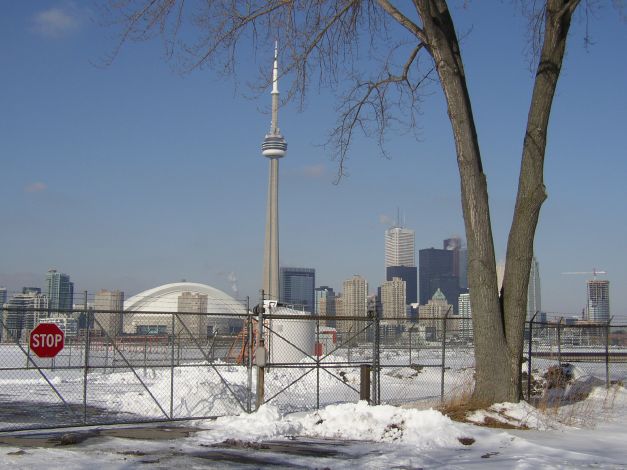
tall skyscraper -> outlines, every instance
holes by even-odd
[[[50,269],[46,276],[46,295],[48,299],[49,307],[53,314],[59,310],[71,310],[73,306],[73,294],[74,286],[70,279],[69,275],[57,272],[55,269]]]
[[[406,285],[405,281],[398,277],[394,277],[391,281],[387,281],[383,283],[380,289],[381,294],[380,294],[382,309],[382,320],[389,323],[390,319],[396,319],[392,322],[395,324],[403,324],[406,317]]]
[[[415,266],[415,231],[405,228],[396,226],[385,231],[385,264],[386,268],[390,266]]]
[[[588,320],[596,322],[605,322],[609,321],[610,317],[609,288],[609,280],[599,280],[595,279],[587,281],[587,302],[586,315]]]
[[[262,145],[262,154],[270,160],[265,239],[263,277],[263,288],[266,298],[280,300],[279,283],[279,243],[278,220],[278,195],[279,159],[285,156],[287,148],[287,144],[278,127],[278,111],[279,101],[278,78],[278,47],[275,43],[275,48],[273,68],[273,86],[271,94],[272,100],[272,117],[270,131],[266,135]]]
[[[537,313],[541,312],[541,290],[540,279],[539,264],[534,255],[531,265],[528,289],[527,312],[527,320],[530,320]],[[539,316],[535,318],[539,321]]]
[[[399,278],[405,281],[406,288],[405,305],[417,302],[417,271],[415,261],[415,231],[410,229],[398,226],[389,228],[385,233],[385,255],[386,281],[391,281],[395,278]]]
[[[112,291],[106,290],[100,290],[95,294],[94,303],[94,329],[107,335],[112,338],[122,333],[122,314],[124,307],[124,292],[117,290]]]
[[[429,248],[425,249],[419,251],[419,301],[421,305],[426,305],[439,288],[449,303],[453,305],[456,313],[458,306],[458,298],[460,293],[459,280],[459,276],[454,275],[454,254],[453,250]]]
[[[297,309],[301,307],[307,312],[313,313],[315,310],[315,269],[308,268],[280,267],[280,301],[284,303],[293,305]]]

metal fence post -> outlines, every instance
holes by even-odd
[[[413,327],[415,326],[411,326],[408,331],[409,343],[409,364],[411,367],[412,361],[412,337]]]
[[[379,314],[375,312],[376,339],[377,347],[376,370],[376,391],[377,391],[375,399],[376,399],[376,404],[379,405],[381,404],[381,367],[380,363],[381,351],[381,334],[380,336],[381,328],[381,319],[379,318]]]
[[[605,333],[606,331],[605,338],[605,359],[606,379],[606,388],[610,387],[609,361],[609,336],[610,324],[613,317],[608,320],[606,324]]]
[[[314,347],[315,351],[316,363],[316,409],[320,410],[320,358],[322,354],[322,346],[320,342],[320,321],[318,316],[316,322],[316,343]]]
[[[246,322],[247,328],[246,332],[247,336],[247,340],[246,347],[242,350],[247,369],[247,412],[251,414],[252,408],[252,374],[253,332],[253,324],[252,313],[250,309],[250,300],[248,296],[246,298],[247,317]]]
[[[170,419],[173,419],[174,415],[173,414],[174,389],[174,353],[175,331],[175,316],[173,313],[171,316],[171,334],[170,336],[171,340],[170,375]]]
[[[143,363],[144,375],[146,375],[146,371],[147,355],[147,344],[148,338],[146,335],[144,338],[144,344],[143,359]]]
[[[369,315],[372,321],[371,323],[373,330],[373,343],[372,364],[371,371],[372,375],[371,388],[372,389],[369,402],[374,405],[380,404],[380,396],[381,392],[380,385],[380,323],[376,309],[370,310]]]
[[[370,404],[374,405],[373,399],[371,397],[371,385],[370,381],[371,371],[371,366],[368,364],[361,364],[360,367],[360,400],[365,400]]]
[[[536,316],[539,312],[536,311],[530,320],[529,325],[528,353],[528,372],[527,395],[528,402],[531,398],[531,388],[532,382],[531,378],[532,370],[532,352],[533,330],[533,323]]]
[[[557,327],[557,335],[558,361],[558,365],[561,369],[562,362],[561,364],[561,324],[564,318],[560,316]]]
[[[441,403],[444,399],[445,379],[445,368],[446,360],[445,362],[446,348],[446,342],[447,322],[448,316],[450,312],[452,307],[450,306],[442,320],[443,327],[442,328],[443,332],[442,333],[442,345],[441,352],[442,356],[441,363]]]
[[[261,300],[258,311],[258,339],[255,357],[257,362],[257,390],[256,410],[264,403],[264,369],[265,365],[259,355],[261,353],[265,354],[265,348],[263,334],[263,329],[264,297],[264,292],[262,289],[261,294]]]
[[[109,351],[109,341],[110,340],[106,339],[105,348],[105,354],[104,371],[105,375],[107,372],[108,361]],[[71,355],[71,347],[70,349],[70,357]]]
[[[84,306],[86,317],[87,323],[85,331],[85,343],[84,360],[83,395],[83,420],[84,424],[87,424],[87,401],[88,379],[89,362],[90,340],[90,328],[91,320],[90,316],[93,315],[92,311],[87,311],[87,290],[84,293]]]

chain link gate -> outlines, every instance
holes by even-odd
[[[367,394],[370,403],[398,405],[412,403],[416,406],[434,406],[446,399],[467,394],[473,385],[474,354],[469,332],[463,329],[460,318],[431,318],[421,323],[411,322],[407,318],[381,319],[372,312],[366,317],[317,317],[293,311],[289,312],[279,306],[263,316],[269,357],[264,369],[265,403],[273,404],[284,412],[290,412],[316,409],[332,404],[357,401],[364,397],[362,367],[367,366],[370,389]],[[298,338],[299,334],[310,334],[316,339],[308,345]],[[324,323],[333,323],[331,339]],[[426,325],[436,325],[430,337]],[[301,328],[300,332],[294,333],[296,327]],[[308,329],[307,323],[316,326]]]
[[[252,365],[228,356],[251,327],[250,315],[229,315],[242,323],[242,334],[206,336],[192,331],[190,326],[200,314],[151,312],[170,325],[168,334],[144,335],[111,335],[103,323],[111,315],[121,315],[113,311],[76,311],[58,312],[63,315],[86,314],[87,328],[75,335],[66,335],[66,347],[54,358],[39,358],[29,349],[28,330],[18,333],[8,328],[4,321],[6,309],[0,317],[3,338],[0,344],[0,393],[4,402],[0,410],[0,431],[83,425],[126,423],[204,418],[236,414],[252,411]]]

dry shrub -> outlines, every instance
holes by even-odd
[[[605,385],[604,381],[592,376],[576,379],[570,378],[565,374],[549,369],[545,375],[547,380],[543,392],[540,397],[534,399],[532,403],[541,414],[563,425],[587,427],[593,426],[603,415],[612,410],[619,385],[613,385],[607,389],[606,393],[602,400],[589,398],[592,391]]]
[[[454,420],[457,421],[465,422],[467,414],[478,409],[478,408],[472,404],[472,396],[474,385],[474,378],[466,381],[453,389],[445,395],[445,399],[437,408],[440,412]]]

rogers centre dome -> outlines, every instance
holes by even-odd
[[[186,282],[178,282],[159,286],[142,292],[124,301],[124,334],[172,334],[172,315],[166,314],[182,312],[197,313],[208,315],[178,315],[177,321],[188,324],[188,328],[192,327],[202,336],[216,332],[223,333],[232,333],[240,329],[243,323],[243,318],[224,316],[220,314],[247,315],[246,306],[222,291],[205,284]]]

